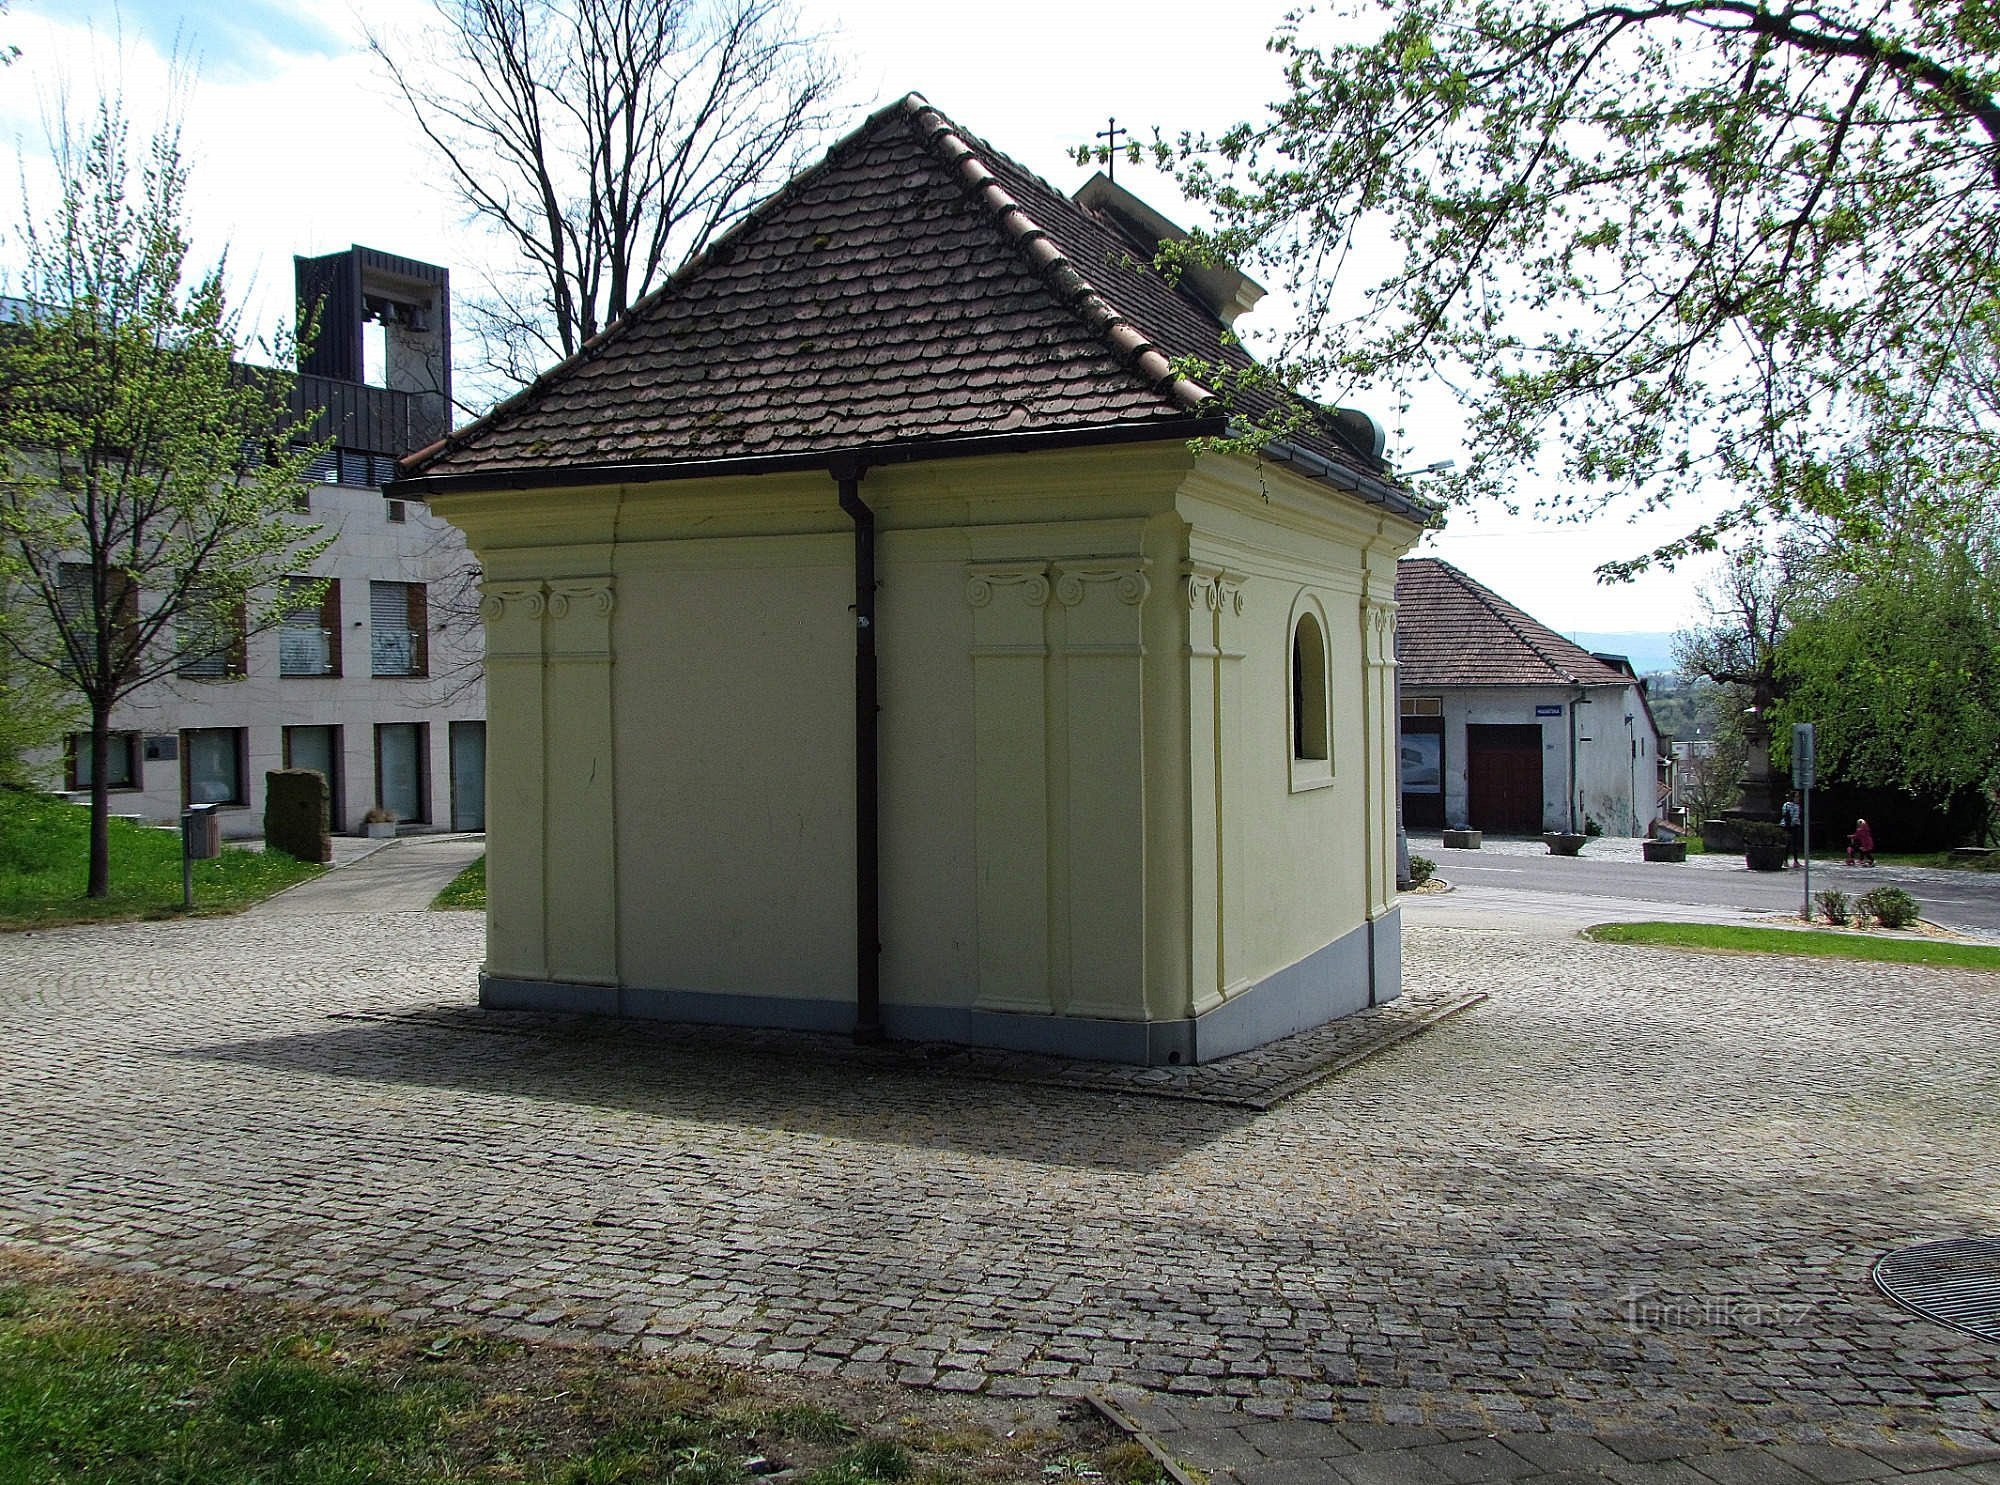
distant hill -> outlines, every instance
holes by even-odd
[[[1673,634],[1669,632],[1611,632],[1565,631],[1567,637],[1588,651],[1623,655],[1630,659],[1636,671],[1641,675],[1673,670]]]

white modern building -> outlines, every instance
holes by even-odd
[[[359,247],[296,262],[300,301],[320,306],[321,328],[294,392],[297,409],[314,416],[313,437],[335,439],[300,494],[298,520],[332,541],[296,579],[303,589],[325,580],[324,596],[291,610],[283,623],[133,692],[116,709],[109,780],[114,812],[163,823],[175,821],[186,804],[218,804],[225,836],[261,834],[265,774],[283,767],[316,768],[330,781],[333,829],[357,832],[371,810],[392,813],[403,829],[484,829],[484,696],[476,568],[460,534],[418,503],[382,497],[398,457],[441,436],[450,420],[448,274],[441,268]],[[60,760],[63,787],[87,798],[90,762],[88,733],[70,737]]]

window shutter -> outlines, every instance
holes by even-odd
[[[343,634],[341,624],[340,581],[336,578],[329,580],[321,601],[320,625],[326,634],[328,673],[336,678],[343,673],[342,664]]]
[[[428,676],[428,646],[427,591],[424,584],[412,583],[407,586],[408,600],[408,623],[411,633],[412,675]]]

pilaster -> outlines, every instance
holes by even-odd
[[[524,980],[548,978],[544,884],[546,815],[543,668],[543,629],[548,604],[542,583],[489,583],[484,584],[480,605],[485,632],[484,662],[489,714],[517,718],[516,726],[489,729],[485,784],[488,827],[487,971]]]
[[[1219,1002],[1232,983],[1231,960],[1242,881],[1241,819],[1229,798],[1241,760],[1238,732],[1241,688],[1240,662],[1245,651],[1243,577],[1220,568],[1191,562],[1182,565],[1182,589],[1187,608],[1191,892],[1193,1010],[1198,1014]]]
[[[1364,668],[1363,687],[1366,760],[1364,807],[1368,833],[1367,912],[1372,919],[1393,906],[1395,886],[1395,791],[1400,789],[1399,721],[1396,696],[1395,605],[1372,598],[1363,598],[1361,609]]]
[[[561,578],[548,583],[544,718],[546,796],[549,817],[564,822],[564,830],[546,838],[548,923],[549,977],[578,984],[617,984],[616,864],[611,621],[615,603],[611,576]]]
[[[1143,1012],[1146,981],[1145,930],[1144,646],[1142,608],[1151,590],[1148,558],[1124,557],[1054,564],[1054,596],[1062,611],[1061,665],[1064,684],[1062,753],[1066,781],[1062,844],[1066,864],[1067,986],[1057,1006],[1069,1014],[1127,1018]]]
[[[978,1004],[981,1008],[1046,1014],[1051,1010],[1050,945],[1047,608],[1053,591],[1045,563],[980,563],[968,567],[965,598],[972,611],[975,750],[975,856],[977,923]]]

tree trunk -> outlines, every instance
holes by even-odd
[[[108,896],[109,878],[108,845],[108,797],[109,705],[92,704],[90,752],[91,768],[88,898],[99,899]]]

